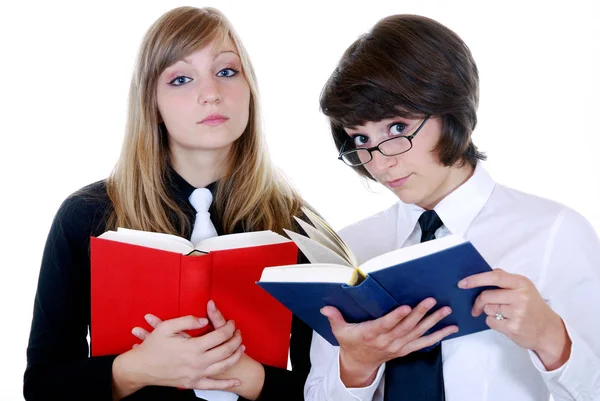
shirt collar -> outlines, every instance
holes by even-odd
[[[189,183],[182,177],[170,166],[168,167],[167,174],[168,184],[172,194],[177,203],[181,205],[188,204],[186,205],[191,205],[189,202],[189,198],[192,193],[196,188]],[[206,186],[206,188],[210,190],[214,197],[217,183],[216,181]]]
[[[439,215],[445,226],[452,234],[456,234],[464,237],[468,229],[476,217],[484,207],[491,195],[495,186],[494,182],[490,176],[485,170],[480,163],[478,163],[472,176],[463,184],[448,195],[434,207],[435,212]],[[420,216],[424,211],[424,209],[414,204],[404,204],[400,200],[397,227],[397,232],[398,244],[403,244],[407,239],[414,229]]]

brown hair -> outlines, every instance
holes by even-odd
[[[229,21],[217,10],[209,8],[180,7],[165,13],[150,28],[143,39],[130,88],[126,133],[120,158],[107,184],[107,191],[114,207],[107,224],[108,228],[123,227],[182,235],[189,227],[184,213],[167,193],[169,158],[169,152],[164,124],[160,122],[156,96],[156,87],[159,76],[168,66],[215,41],[231,39],[238,51],[242,64],[242,72],[250,87],[250,108],[248,125],[239,139],[233,144],[229,156],[227,173],[219,182],[215,199],[216,212],[221,216],[225,232],[230,234],[238,224],[244,231],[270,229],[282,233],[282,229],[292,227],[294,223],[293,216],[298,214],[303,200],[270,161],[260,123],[260,117],[257,99],[258,93],[255,75],[247,53]],[[176,233],[174,221],[170,216],[174,216],[182,230]]]
[[[346,51],[322,91],[320,105],[322,112],[329,117],[333,137],[338,150],[345,144],[349,147],[348,137],[343,128],[362,125],[367,122],[400,116],[407,118],[423,117],[427,115],[439,116],[442,120],[442,135],[435,149],[441,163],[447,166],[465,162],[474,167],[478,160],[485,160],[485,155],[477,150],[471,139],[471,134],[476,125],[479,90],[478,70],[468,47],[452,30],[429,18],[413,15],[393,15],[380,20],[370,31],[357,39]],[[360,175],[373,179],[363,166],[353,167]]]

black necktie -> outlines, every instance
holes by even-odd
[[[405,356],[388,361],[386,365],[384,399],[386,401],[445,401],[441,351],[441,344],[437,344],[432,349],[414,352]],[[440,228],[443,224],[436,212],[432,210],[427,210],[420,216],[419,223],[422,233],[420,242],[424,242],[435,239],[435,231]]]

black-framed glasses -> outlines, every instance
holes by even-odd
[[[341,147],[338,159],[342,161],[349,166],[354,167],[360,166],[370,162],[373,159],[372,152],[376,150],[385,156],[396,156],[409,151],[413,146],[412,141],[431,116],[432,115],[427,115],[426,117],[413,133],[407,136],[406,135],[398,136],[383,141],[374,147],[366,148],[358,148],[345,151],[344,149],[345,145]]]

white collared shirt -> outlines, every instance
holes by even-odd
[[[553,397],[555,401],[572,400],[585,401],[600,400],[600,243],[596,232],[582,216],[562,205],[496,184],[479,164],[472,177],[440,202],[434,209],[445,224],[436,233],[437,238],[453,233],[470,240],[492,267],[528,277],[535,285],[545,300],[563,319],[572,342],[571,357],[561,368],[548,372],[534,352],[521,348],[500,332],[490,330],[441,342],[446,401],[542,401]],[[386,210],[346,228],[339,233],[362,263],[371,258],[398,248],[419,243],[421,230],[417,222],[423,210],[419,206],[399,203]],[[385,363],[381,366],[374,381],[369,387],[347,389],[339,378],[339,347],[333,346],[314,332],[311,353],[312,368],[305,385],[305,399],[309,401],[383,400]]]

